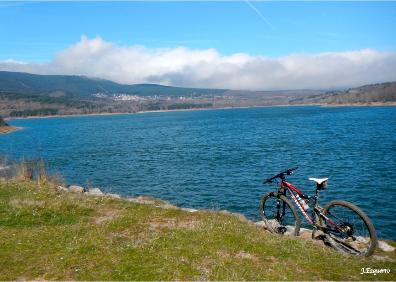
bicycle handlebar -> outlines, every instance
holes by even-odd
[[[298,167],[293,167],[295,168],[290,168],[274,176],[263,181],[263,184],[272,183],[273,180],[277,178],[281,178],[283,180],[286,174],[287,175],[291,175],[294,171],[298,169]]]

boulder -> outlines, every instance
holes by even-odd
[[[61,186],[57,186],[57,190],[61,192],[70,192],[68,191],[70,190],[65,187]]]
[[[379,241],[378,244],[379,249],[380,249],[385,252],[393,252],[395,251],[395,247],[391,246],[391,245],[384,241]]]
[[[137,196],[139,197],[131,198],[127,198],[127,201],[133,202],[141,204],[145,204],[152,205],[156,207],[167,209],[178,209],[178,207],[173,205],[166,201],[161,200],[148,196]]]
[[[93,189],[88,189],[90,190],[86,193],[89,195],[96,196],[102,196],[105,194],[98,188],[91,188]]]
[[[189,208],[181,208],[181,210],[192,213],[195,212],[199,211],[197,209]]]
[[[69,192],[76,193],[84,193],[84,191],[85,191],[83,187],[75,185],[72,185],[68,187]]]
[[[257,221],[259,222],[254,222],[254,223],[256,226],[266,228],[266,223],[263,221]]]
[[[113,198],[120,199],[121,197],[119,194],[107,193],[106,196],[109,197]]]
[[[220,210],[219,212],[223,214],[234,216],[241,220],[242,221],[248,222],[246,221],[248,221],[246,217],[243,215],[239,213],[231,212],[227,210]]]
[[[257,226],[262,227],[267,230],[272,231],[276,230],[277,228],[281,226],[277,220],[267,220],[265,221],[261,221],[253,223]],[[289,230],[290,232],[292,231],[290,230]]]

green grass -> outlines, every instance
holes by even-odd
[[[377,253],[377,258],[361,258],[346,256],[310,241],[274,235],[260,229],[248,222],[231,215],[207,211],[191,213],[176,209],[159,208],[152,205],[133,203],[125,200],[57,192],[49,186],[39,186],[31,182],[0,182],[0,280],[31,280],[35,279],[58,280],[396,280],[395,272],[395,253]],[[359,274],[363,267],[392,269],[390,274],[366,275]],[[385,261],[379,260],[378,256],[387,257]]]

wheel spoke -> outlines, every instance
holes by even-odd
[[[265,222],[268,229],[275,233],[284,234],[290,233],[296,235],[298,234],[300,224],[298,219],[297,221],[297,212],[293,209],[294,207],[289,203],[287,199],[282,196],[279,198],[274,195],[265,195],[262,199],[260,206],[260,213]]]
[[[352,204],[344,201],[335,201],[324,209],[324,213],[327,218],[322,218],[325,227],[324,231],[328,236],[332,238],[331,240],[335,248],[341,251],[357,255],[371,255],[376,245],[376,237],[374,228],[371,222],[365,214],[358,208]]]

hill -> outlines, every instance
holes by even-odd
[[[307,240],[271,234],[242,218],[230,214],[204,210],[193,212],[186,211],[157,200],[143,203],[114,198],[109,196],[88,196],[81,194],[57,191],[53,185],[42,181],[38,184],[30,181],[0,181],[0,266],[0,280],[267,280],[395,280],[395,253],[388,254],[380,260],[376,258],[361,258],[342,255],[331,249]],[[361,268],[392,269],[391,274],[361,275]]]
[[[256,91],[175,87],[153,84],[138,84],[132,85],[120,84],[107,80],[81,76],[61,75],[40,75],[25,73],[0,71],[0,115],[7,117],[17,117],[108,113],[131,113],[143,111],[209,108],[240,107],[313,104],[327,105],[370,104],[396,103],[396,82],[369,85],[350,89],[345,91],[297,90]]]
[[[126,113],[150,110],[163,110],[209,108],[238,107],[261,106],[288,104],[290,100],[311,95],[316,95],[324,92],[311,90],[285,91],[255,91],[174,87],[154,84],[145,84],[125,85],[106,80],[81,76],[59,75],[40,75],[25,73],[0,71],[0,115],[8,117],[18,117],[101,113]]]
[[[179,109],[208,107],[212,106],[207,97],[212,97],[223,94],[225,90],[218,89],[187,88],[150,84],[140,84],[130,85],[120,84],[107,80],[82,76],[60,75],[40,75],[16,72],[0,71],[0,115],[8,117],[18,117],[101,113],[128,113],[149,110]]]
[[[226,90],[218,89],[187,88],[167,86],[154,84],[135,84],[131,85],[121,84],[108,80],[88,77],[84,76],[66,75],[40,75],[27,73],[0,71],[0,92],[7,93],[19,93],[28,94],[49,95],[55,97],[65,96],[66,95],[74,97],[93,98],[92,95],[96,93],[110,94],[115,93],[124,93],[132,95],[145,96],[161,95],[170,96],[187,96],[215,94],[224,92]]]
[[[292,100],[291,103],[308,103],[331,104],[336,104],[340,105],[347,104],[359,104],[382,103],[396,103],[396,82],[387,82],[385,83],[367,85],[359,87],[353,88],[343,91],[330,91],[323,94],[315,95],[308,96]]]

